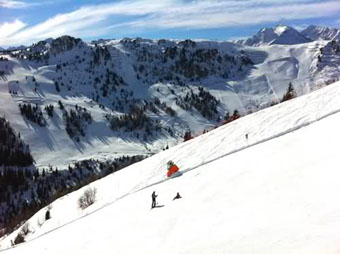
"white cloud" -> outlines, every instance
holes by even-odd
[[[114,33],[115,29],[137,29],[141,30],[148,29],[167,29],[171,28],[186,29],[213,28],[243,26],[257,24],[264,24],[267,22],[281,22],[285,20],[291,20],[324,17],[329,17],[336,14],[340,9],[340,3],[336,0],[239,0],[198,0],[194,1],[174,0],[164,0],[160,1],[148,0],[137,0],[135,1],[126,1],[88,6],[83,7],[72,12],[57,15],[39,24],[21,30],[17,29],[11,36],[5,34],[0,34],[0,45],[4,45],[5,42],[13,44],[17,44],[28,43],[50,37],[56,37],[66,34],[87,37],[89,32],[94,36],[99,36],[109,32]],[[125,15],[125,19],[120,18]]]
[[[305,29],[310,25],[308,24],[300,24],[296,25],[297,24],[293,25],[292,26],[292,27],[299,31],[301,31]]]
[[[25,27],[27,25],[19,20],[15,20],[15,21],[11,23],[7,23],[7,22],[0,25],[0,33],[1,37],[7,38],[8,37],[17,32],[21,29]]]
[[[249,38],[250,37],[252,36],[250,35],[248,36],[240,36],[232,37],[228,38],[228,41],[232,41],[245,40]]]
[[[10,37],[0,34],[0,45],[8,45],[12,43],[14,44],[29,43],[34,41],[51,37],[57,37],[66,34],[82,36],[79,31],[92,29],[99,32],[105,30],[101,27],[101,23],[109,18],[109,16],[120,15],[128,16],[133,15],[143,15],[159,11],[167,5],[170,1],[166,0],[158,4],[156,4],[151,1],[141,1],[126,3],[105,4],[94,6],[83,7],[75,11],[68,13],[58,15],[32,27],[28,27],[22,31],[14,34]]]
[[[24,8],[30,5],[26,3],[21,1],[4,0],[0,0],[0,7],[7,8],[14,8],[12,9],[20,8]]]
[[[154,26],[164,28],[186,28],[190,29],[228,27],[257,24],[272,22],[278,22],[284,20],[303,19],[321,17],[328,17],[337,13],[340,9],[340,5],[338,1],[329,1],[321,3],[311,3],[283,5],[278,4],[269,6],[258,5],[260,6],[249,8],[244,8],[237,5],[227,5],[225,0],[224,2],[213,3],[205,1],[195,5],[185,6],[179,6],[163,12],[154,14],[148,17],[131,23],[134,26],[147,27]],[[267,0],[263,2],[268,2],[271,0]]]

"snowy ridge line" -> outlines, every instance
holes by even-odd
[[[215,161],[225,157],[239,152],[244,150],[258,145],[269,141],[285,135],[310,125],[333,115],[340,113],[340,109],[337,109],[326,114],[316,119],[306,122],[282,132],[249,145],[243,146],[239,148],[217,157],[202,163],[194,167],[188,168],[181,171],[183,174],[196,169],[200,167],[211,163]],[[167,178],[162,180],[161,180],[143,187],[139,189],[125,194],[119,197],[114,200],[103,205],[103,206],[77,218],[57,227],[38,236],[20,244],[16,245],[0,250],[0,253],[10,249],[12,249],[22,245],[23,244],[29,243],[51,233],[59,229],[71,224],[88,216],[109,206],[113,204],[121,199],[138,192],[148,188],[154,186],[172,179],[173,178]]]

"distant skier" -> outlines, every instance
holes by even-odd
[[[248,134],[249,133],[245,134],[245,137],[247,141],[248,139]]]
[[[175,164],[174,163],[174,162],[170,160],[167,164],[167,168],[168,172],[167,173],[167,177],[171,177],[174,173],[178,172],[179,169],[177,165]]]
[[[157,195],[156,195],[155,191],[153,191],[152,196],[152,208],[155,208],[156,206],[156,199]]]
[[[177,194],[173,199],[173,200],[182,198],[179,193],[178,191]]]

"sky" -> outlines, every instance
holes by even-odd
[[[106,39],[117,39],[127,37],[139,37],[155,39],[161,38],[182,39],[190,38],[195,39],[228,40],[250,37],[264,27],[272,27],[278,24],[283,24],[302,29],[310,24],[327,26],[340,28],[340,0],[189,0],[116,0],[112,1],[104,0],[0,0],[0,46],[5,47],[17,45],[27,45],[48,38],[55,38],[66,34],[81,38],[86,41],[90,41],[101,38]]]

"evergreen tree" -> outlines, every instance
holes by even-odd
[[[189,130],[185,132],[184,137],[184,141],[187,141],[193,138],[190,130]]]
[[[295,91],[293,86],[291,82],[290,82],[286,93],[284,95],[281,101],[282,102],[289,100],[290,100],[296,97]]]

